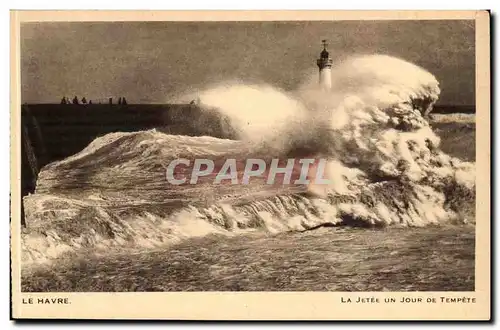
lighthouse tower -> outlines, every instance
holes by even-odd
[[[320,58],[316,60],[319,68],[319,83],[322,89],[327,90],[331,89],[332,82],[331,81],[331,68],[334,61],[331,59],[327,50],[327,40],[322,40],[323,46],[323,50],[320,54]]]

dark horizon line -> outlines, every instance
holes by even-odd
[[[21,104],[24,105],[63,105],[67,106],[76,105],[171,105],[184,104],[188,105],[191,103],[133,103],[121,104],[115,103],[109,104],[108,102],[94,103],[91,104],[87,103],[83,103],[75,104],[71,103],[65,104],[48,102],[36,103],[31,103],[25,102]],[[477,105],[473,104],[454,104],[448,103],[446,104],[435,104],[434,107],[474,107]]]

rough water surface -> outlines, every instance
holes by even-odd
[[[294,93],[286,93],[265,85],[222,84],[199,93],[200,105],[210,116],[196,122],[192,127],[212,125],[220,138],[171,135],[152,130],[130,133],[113,133],[97,138],[84,150],[66,159],[45,166],[39,175],[35,194],[24,197],[27,227],[22,235],[23,259],[25,263],[45,261],[87,249],[106,251],[127,248],[155,248],[213,234],[233,237],[256,232],[267,233],[300,232],[324,226],[381,227],[423,227],[437,225],[461,225],[475,223],[475,164],[447,154],[440,149],[441,140],[430,125],[427,116],[439,95],[439,86],[432,74],[407,62],[386,56],[363,56],[350,59],[332,70],[333,86],[331,92],[320,91],[309,81]],[[328,185],[278,186],[265,184],[264,178],[257,178],[248,185],[213,185],[208,177],[196,185],[171,186],[165,179],[165,169],[170,160],[181,158],[206,158],[221,162],[228,158],[296,158],[305,156],[328,159],[327,174],[332,183]]]

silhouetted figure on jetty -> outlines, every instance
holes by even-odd
[[[67,102],[65,95],[61,100],[61,103],[59,104],[68,104],[68,100]]]
[[[89,105],[93,104],[92,103],[92,100],[89,100]]]
[[[119,97],[118,102],[119,105],[123,104],[122,103],[122,99],[123,98]]]
[[[111,96],[109,99],[109,104],[112,105],[113,104],[113,100]]]
[[[76,95],[73,99],[72,103],[75,104],[79,104],[79,101]]]
[[[81,101],[82,101],[82,104],[87,104],[87,101],[85,97],[83,97]]]
[[[198,98],[192,100],[190,103],[190,105],[200,105],[201,101],[199,97],[196,97]]]
[[[122,99],[122,105],[127,105],[127,102],[124,96]]]

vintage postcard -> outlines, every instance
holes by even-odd
[[[490,320],[490,24],[488,11],[11,11],[11,37],[11,207],[12,319],[294,320]]]

